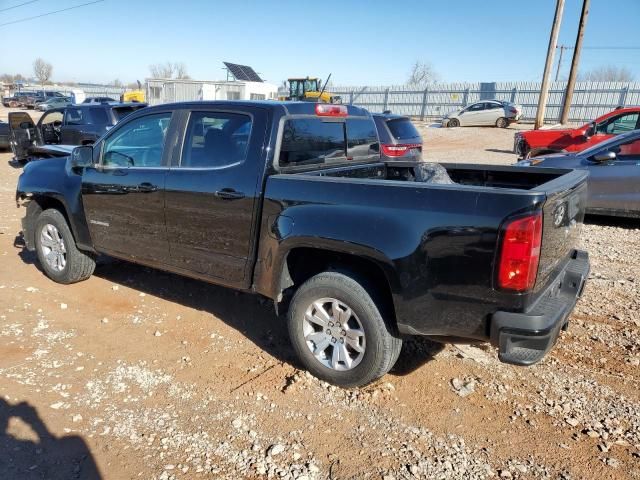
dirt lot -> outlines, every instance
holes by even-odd
[[[592,221],[584,227],[583,245],[592,255],[592,275],[583,297],[552,354],[539,365],[525,369],[499,364],[491,347],[443,346],[423,340],[407,341],[394,371],[375,384],[360,390],[340,390],[318,381],[299,370],[288,345],[285,328],[268,302],[255,297],[118,261],[104,261],[89,281],[67,287],[50,282],[38,269],[33,255],[17,245],[22,211],[15,207],[14,192],[20,169],[12,166],[9,153],[0,153],[0,353],[0,479],[139,478],[143,479],[238,478],[332,479],[487,478],[640,479],[640,231],[638,222]],[[423,128],[428,159],[511,163],[513,130]]]

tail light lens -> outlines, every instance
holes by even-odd
[[[422,144],[382,144],[381,146],[383,154],[390,157],[400,157],[404,155],[408,152],[413,149],[420,151],[422,150]]]
[[[498,286],[503,289],[521,292],[532,289],[535,284],[539,262],[542,236],[542,212],[537,213],[509,221],[504,228],[498,270]]]
[[[515,108],[510,108],[510,113],[512,113],[517,114],[518,112],[519,111]]]

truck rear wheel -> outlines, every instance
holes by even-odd
[[[89,255],[77,249],[75,241],[65,218],[60,211],[53,209],[47,209],[40,214],[35,224],[35,243],[38,259],[46,275],[56,282],[64,284],[75,283],[89,278],[95,269],[95,260]]]
[[[335,272],[323,272],[307,280],[296,292],[292,300],[288,314],[288,326],[291,342],[301,362],[316,377],[341,387],[356,387],[366,385],[387,373],[394,365],[399,355],[403,341],[393,334],[383,318],[379,307],[361,283],[346,274]]]

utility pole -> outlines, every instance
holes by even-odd
[[[553,67],[553,61],[556,48],[559,31],[563,13],[564,4],[564,0],[557,0],[556,8],[550,36],[549,44],[547,54],[542,82],[534,128],[538,129],[543,125],[546,106],[549,90],[549,79],[551,71]]]
[[[590,4],[590,0],[583,0],[583,4],[577,36],[573,54],[572,63],[568,81],[565,94],[561,118],[561,123],[565,125],[568,121],[569,113],[575,86],[579,61],[583,41],[584,31],[588,16]]]
[[[555,82],[557,82],[559,78],[559,74],[561,67],[563,55],[564,50],[568,48],[564,45],[561,45],[556,48],[559,48],[560,50],[559,58],[557,66],[555,78]]]

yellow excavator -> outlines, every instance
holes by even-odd
[[[137,79],[138,89],[136,90],[129,90],[122,93],[120,97],[120,102],[132,102],[143,103],[146,101],[145,92],[142,88],[141,84]]]
[[[326,87],[331,76],[331,73],[321,89],[320,86],[322,83],[321,79],[315,77],[293,78],[288,78],[289,90],[288,95],[279,97],[279,100],[288,101],[305,101],[323,103],[341,103],[341,97],[334,95],[329,92],[325,91]]]

